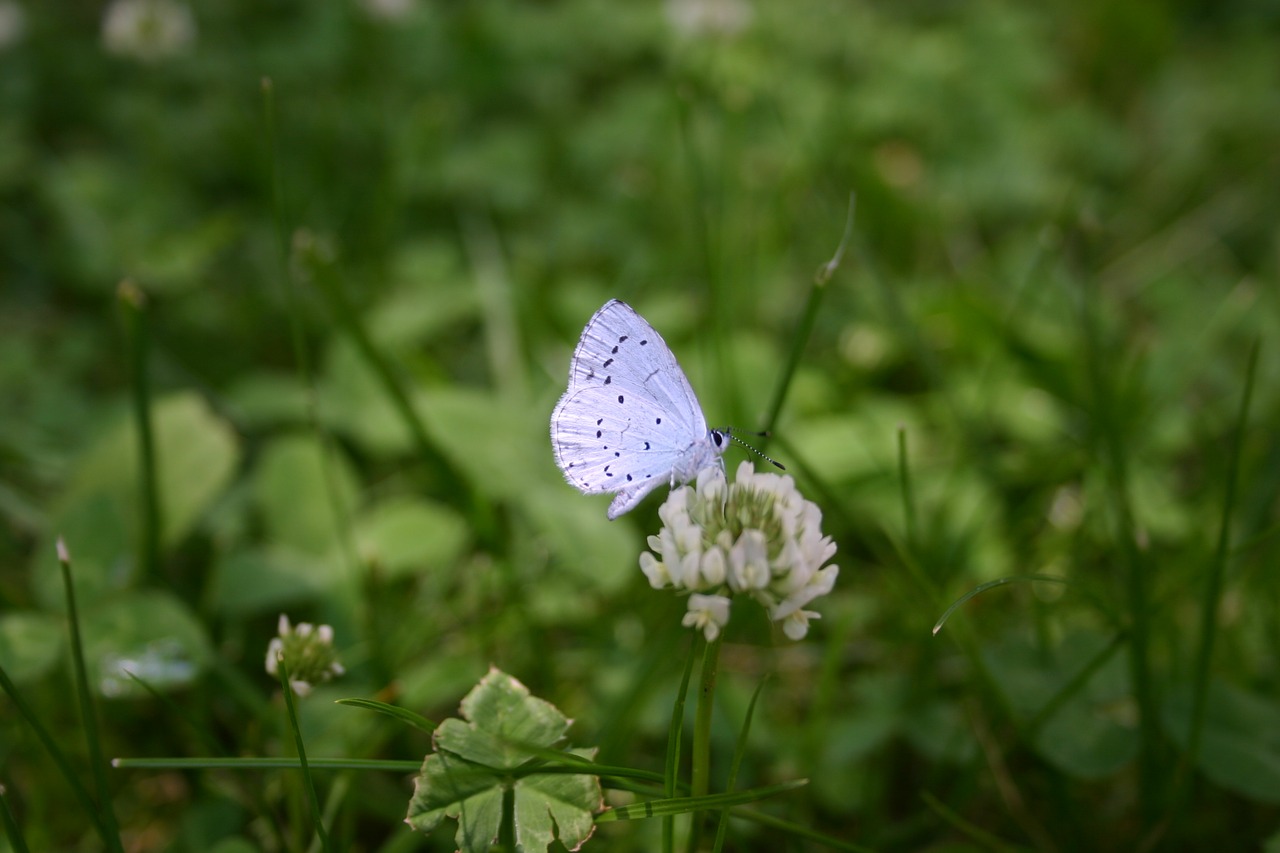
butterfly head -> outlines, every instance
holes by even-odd
[[[773,459],[751,445],[743,441],[734,434],[732,428],[728,427],[723,429],[709,429],[709,435],[710,439],[718,453],[724,453],[731,441],[749,450],[781,470],[786,470],[784,465]],[[769,433],[756,433],[761,436],[767,436]]]

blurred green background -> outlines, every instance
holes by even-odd
[[[757,681],[771,671],[738,786],[807,777],[811,785],[758,808],[839,838],[882,850],[1280,849],[1280,586],[1277,582],[1280,394],[1280,2],[1023,2],[694,0],[71,2],[0,1],[0,663],[88,777],[82,726],[69,685],[66,619],[53,542],[61,534],[70,548],[108,756],[291,755],[278,689],[261,666],[278,614],[333,625],[348,675],[302,703],[311,755],[420,760],[429,738],[330,700],[372,695],[441,719],[494,663],[575,718],[574,743],[601,746],[601,761],[657,769],[689,634],[678,626],[684,603],[647,586],[635,560],[658,524],[652,500],[616,524],[559,478],[546,428],[582,324],[609,297],[630,301],[673,345],[713,425],[762,426],[795,349],[800,358],[769,448],[823,508],[842,574],[807,640],[792,644],[741,605],[728,631],[718,702],[720,774]],[[127,850],[303,849],[311,836],[297,776],[284,772],[110,771]],[[89,819],[8,698],[0,704],[0,784],[31,849],[98,850]],[[427,839],[401,825],[411,787],[402,775],[321,773],[341,850],[452,850],[452,826]],[[817,850],[819,844],[735,822],[730,850]],[[655,850],[653,822],[608,825],[591,849]],[[156,512],[146,512],[138,431],[140,376],[155,450]],[[986,581],[1034,573],[1067,581],[1000,585],[964,603],[936,637],[930,631],[948,605]],[[842,266],[816,297],[811,282],[841,240],[851,190],[858,213]]]

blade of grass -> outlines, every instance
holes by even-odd
[[[850,192],[848,211],[843,236],[832,258],[817,269],[808,292],[805,307],[796,329],[791,338],[791,348],[767,411],[763,428],[766,434],[761,441],[761,449],[765,448],[770,433],[774,430],[793,380],[810,338],[827,289],[826,285],[839,267],[853,232],[856,195]]]
[[[1068,682],[1037,712],[1033,715],[1026,725],[1025,734],[1029,741],[1034,741],[1042,727],[1050,721],[1061,707],[1071,698],[1081,691],[1097,671],[1111,659],[1124,645],[1126,637],[1122,631],[1114,635],[1109,643],[1092,656]]]
[[[298,763],[304,778],[304,786],[307,792],[311,808],[311,814],[316,835],[320,840],[322,849],[326,852],[330,850],[328,835],[323,820],[323,816],[314,779],[306,756],[305,747],[297,714],[293,691],[290,682],[287,665],[282,654],[277,656],[278,674],[286,706],[289,724],[293,734],[298,757]]]
[[[383,714],[424,732],[429,734],[434,731],[436,724],[425,717],[403,708],[374,700],[359,698],[345,698],[336,700],[335,704],[366,709]]]
[[[695,655],[689,653],[686,657],[686,664],[672,712],[664,766],[664,795],[668,798],[674,797],[676,791],[679,772],[685,706]],[[662,833],[664,853],[674,853],[674,817],[668,816],[663,820]]]
[[[174,717],[183,721],[209,752],[225,754],[227,751],[207,729],[201,726],[183,706],[174,701],[170,695],[154,688],[149,682],[126,669],[125,674],[150,694],[153,699],[166,708]],[[241,784],[238,789],[242,795],[259,814],[266,814],[271,811],[264,792],[260,784]],[[273,826],[277,842],[284,846],[285,840],[282,828]],[[121,762],[129,759],[112,759],[111,765],[114,769],[125,767]]]
[[[120,850],[118,840],[113,844],[110,831],[104,822],[92,795],[82,782],[67,756],[62,752],[53,736],[23,697],[4,669],[0,666],[0,687],[13,703],[19,715],[30,727],[56,765],[83,809],[88,815],[104,845],[107,849]]]
[[[335,468],[336,443],[323,422],[314,370],[302,323],[303,314],[297,284],[289,260],[283,180],[280,175],[274,87],[271,78],[263,77],[261,87],[267,143],[268,166],[271,178],[273,215],[277,241],[277,255],[292,349],[304,392],[308,424],[322,449],[321,470],[325,493],[332,512],[339,546],[347,572],[347,579],[354,591],[351,595],[353,610],[367,637],[379,636],[368,597],[360,593],[360,580],[366,574],[364,565],[358,558],[346,502],[339,490]],[[370,661],[375,674],[385,680],[388,675],[382,671],[381,658]]]
[[[350,790],[351,780],[349,773],[339,773],[331,784],[320,821],[321,825],[334,825]],[[322,844],[317,836],[309,846],[308,850],[314,852],[318,844]]]
[[[1014,583],[1031,582],[1044,582],[1071,585],[1070,581],[1062,577],[1047,575],[1032,574],[998,578],[975,587],[950,605],[934,625],[932,633],[937,635],[953,612],[971,599],[988,590],[1000,586]]]
[[[431,469],[446,473],[452,479],[460,483],[465,482],[447,459],[437,451],[430,439],[423,421],[416,410],[390,359],[374,341],[362,321],[360,312],[350,299],[334,271],[332,263],[319,252],[312,243],[301,247],[301,257],[310,276],[324,300],[330,316],[340,330],[355,347],[364,363],[370,368],[409,434],[424,465]]]
[[[899,426],[897,433],[899,472],[901,486],[906,547],[914,562],[915,556],[919,554],[919,542],[917,532],[916,507],[909,467],[905,426]]]
[[[112,806],[110,790],[106,777],[107,764],[102,751],[95,704],[89,685],[70,564],[70,556],[64,541],[60,536],[56,543],[57,555],[63,581],[70,635],[74,680],[88,751],[90,765],[103,825],[109,833],[108,848],[117,851],[122,851],[118,825]]]
[[[735,792],[665,799],[621,806],[602,813],[595,819],[598,823],[659,817],[668,818],[676,815],[723,808],[753,802],[803,787],[808,784],[808,779],[798,779],[772,785]]]
[[[730,769],[725,788],[726,792],[732,792],[745,754],[750,730],[755,708],[768,677],[762,679],[754,692],[749,704],[735,747]],[[727,834],[730,809],[726,808],[721,813],[713,848],[713,853],[720,853],[723,849]]]
[[[119,769],[221,769],[246,770],[301,769],[300,761],[293,758],[156,757],[142,758],[122,758],[113,759],[112,766]],[[415,772],[421,769],[422,761],[342,758],[308,758],[308,767],[327,770],[373,770],[400,773]]]
[[[1074,294],[1077,300],[1092,408],[1095,448],[1105,472],[1110,513],[1123,567],[1129,629],[1130,675],[1138,717],[1139,748],[1138,765],[1138,789],[1144,823],[1149,827],[1156,816],[1160,774],[1159,761],[1160,738],[1157,707],[1150,670],[1150,598],[1147,582],[1148,567],[1137,542],[1137,530],[1131,501],[1127,457],[1120,426],[1116,420],[1119,406],[1111,376],[1118,360],[1106,352],[1094,307],[1096,300],[1092,290],[1085,281]]]
[[[142,578],[154,579],[158,573],[161,519],[156,476],[154,437],[151,419],[149,365],[150,337],[146,296],[133,281],[126,279],[117,287],[117,298],[121,307],[131,382],[131,395],[138,442],[139,470],[139,498],[142,511],[140,522],[139,561]]]
[[[29,853],[29,848],[8,803],[7,791],[4,785],[0,784],[0,820],[3,824],[5,831],[5,836],[13,853]]]
[[[183,721],[195,736],[202,744],[204,748],[212,752],[225,752],[217,740],[207,730],[199,726],[187,710],[172,699],[168,694],[156,689],[146,680],[127,669],[123,669],[124,674],[145,691],[156,701],[167,709],[175,718]]]
[[[1012,853],[1026,849],[1017,845],[1006,842],[966,820],[929,792],[925,791],[920,795],[929,808],[933,810],[942,820],[983,848],[1001,853]]]
[[[1232,551],[1230,540],[1231,523],[1237,498],[1239,473],[1249,412],[1254,389],[1261,342],[1256,339],[1250,349],[1245,372],[1244,387],[1229,453],[1218,537],[1201,601],[1200,634],[1194,662],[1190,722],[1186,749],[1180,754],[1172,783],[1166,811],[1162,819],[1144,841],[1143,849],[1153,848],[1186,811],[1184,807],[1189,788],[1190,772],[1199,754],[1206,713],[1213,650],[1218,629],[1218,616],[1226,567]]]
[[[731,812],[734,818],[778,830],[796,838],[808,840],[834,850],[849,851],[849,853],[875,853],[872,849],[820,833],[807,826],[743,807],[734,807]]]
[[[1245,375],[1245,382],[1229,457],[1217,543],[1206,584],[1206,589],[1202,598],[1200,642],[1195,661],[1193,701],[1189,739],[1183,762],[1195,760],[1202,734],[1213,649],[1217,631],[1217,624],[1223,581],[1230,548],[1231,522],[1237,497],[1238,479],[1250,406],[1254,388],[1261,341],[1255,340],[1249,354]]]
[[[473,277],[484,317],[484,333],[492,383],[506,399],[523,403],[528,401],[528,392],[525,381],[526,371],[519,355],[521,351],[519,328],[516,318],[516,302],[499,241],[491,217],[476,210],[463,216],[461,221],[463,242],[473,270]]]
[[[695,719],[692,743],[690,789],[694,798],[707,794],[710,782],[710,767],[712,732],[712,720],[720,650],[723,637],[718,635],[715,640],[705,643],[700,668],[700,680],[698,700],[695,710]],[[702,831],[702,814],[696,811],[691,816],[689,844],[687,848],[691,853],[698,850]]]

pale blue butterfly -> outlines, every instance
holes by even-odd
[[[692,480],[706,467],[722,464],[720,458],[730,441],[729,430],[708,429],[700,404],[676,358],[659,333],[626,303],[612,299],[597,311],[585,327],[571,361],[568,388],[552,412],[550,428],[555,459],[568,481],[585,494],[617,493],[606,514],[612,520],[636,507],[643,498],[664,482],[671,486]]]

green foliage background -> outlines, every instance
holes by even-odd
[[[808,776],[810,786],[760,808],[871,849],[1257,849],[1280,830],[1280,584],[1276,584],[1280,346],[1280,7],[1274,2],[757,2],[740,32],[681,33],[660,2],[417,2],[404,17],[381,18],[359,2],[195,2],[196,40],[173,55],[147,61],[104,49],[99,3],[24,3],[26,30],[0,53],[0,663],[75,756],[83,735],[71,693],[54,538],[68,541],[109,756],[288,755],[292,743],[261,659],[279,614],[333,625],[349,674],[302,703],[311,754],[420,760],[429,740],[327,700],[372,695],[441,719],[494,663],[574,718],[573,742],[600,745],[600,760],[658,769],[688,633],[678,627],[683,604],[647,587],[635,560],[656,523],[652,501],[617,524],[558,477],[545,433],[579,329],[606,298],[625,298],[659,328],[680,357],[713,424],[760,425],[797,342],[802,354],[770,447],[824,511],[842,575],[809,639],[792,645],[740,604],[729,627],[719,705],[723,771],[752,689],[770,671],[739,786]],[[295,775],[112,771],[115,809],[133,849],[302,849],[310,835]],[[94,849],[88,821],[11,705],[0,703],[0,783],[32,849]],[[389,773],[327,774],[335,841],[350,849],[452,849],[449,831],[424,840],[401,825],[410,785]],[[801,322],[814,273],[840,242],[849,191],[858,198],[854,239],[806,337]],[[159,524],[148,527],[136,417],[140,374],[149,385]],[[597,834],[599,849],[653,850],[656,828],[622,822]],[[733,850],[818,849],[746,823],[734,826]],[[1067,581],[1000,585],[966,602],[935,637],[930,630],[948,605],[983,582],[1032,573]],[[140,318],[117,293],[124,279],[146,295]],[[120,673],[128,662],[161,692],[152,696]],[[402,387],[415,421],[385,388]]]

